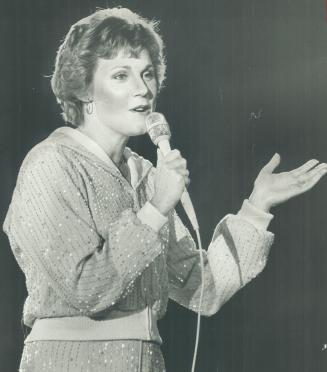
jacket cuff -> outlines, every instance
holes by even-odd
[[[250,223],[259,230],[266,230],[269,225],[269,224],[273,218],[273,214],[267,213],[259,209],[252,204],[250,203],[248,199],[245,199],[241,208],[237,215],[245,220]]]
[[[143,224],[145,224],[149,226],[154,230],[158,232],[168,220],[168,218],[161,214],[150,202],[146,202],[144,206],[137,212],[137,216]]]

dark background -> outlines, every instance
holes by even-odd
[[[204,245],[208,246],[215,224],[228,212],[236,212],[250,192],[257,173],[276,151],[282,155],[280,170],[289,170],[314,157],[327,162],[326,136],[327,102],[327,27],[323,0],[173,0],[105,1],[77,0],[55,1],[45,0],[23,1],[2,1],[0,17],[0,54],[1,196],[0,205],[2,222],[8,207],[20,164],[29,149],[56,128],[63,125],[47,76],[51,74],[57,47],[71,24],[99,7],[125,5],[147,17],[161,19],[161,32],[167,44],[168,76],[157,110],[165,113],[171,125],[174,143],[188,160],[192,180],[190,191],[198,214]],[[270,229],[277,235],[264,273],[239,293],[212,318],[203,319],[197,372],[314,372],[327,370],[327,352],[320,351],[327,340],[327,273],[326,226],[327,216],[326,177],[312,191],[273,210],[275,217]],[[0,255],[0,372],[17,371],[23,342],[23,330],[20,322],[25,292],[24,278],[13,258],[6,237],[2,232]],[[165,342],[163,348],[168,372],[190,371],[194,343],[196,316],[171,302],[166,318],[159,324]],[[155,150],[146,137],[131,140],[131,148],[154,161]]]

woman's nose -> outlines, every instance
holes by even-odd
[[[135,95],[146,96],[152,96],[152,93],[145,81],[144,81],[141,77],[136,79],[135,88]]]

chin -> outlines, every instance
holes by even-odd
[[[138,128],[128,135],[131,136],[138,136],[143,135],[147,132],[145,126],[141,127],[143,128]]]
[[[130,135],[132,136],[136,136],[145,134],[147,132],[145,122],[143,119],[142,121],[140,121],[133,123],[133,127],[131,132],[134,132]]]

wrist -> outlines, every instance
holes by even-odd
[[[266,213],[269,213],[272,206],[266,198],[256,190],[255,191],[255,188],[248,199],[251,204],[262,211]]]
[[[157,232],[161,231],[160,230],[163,226],[168,220],[167,216],[162,215],[160,211],[155,207],[153,206],[151,202],[146,202],[144,206],[137,212],[137,216],[141,221],[142,223],[147,225]]]
[[[167,217],[169,210],[162,201],[160,201],[155,195],[151,200],[150,202],[162,215]]]
[[[269,224],[273,218],[273,215],[264,211],[253,205],[250,201],[245,199],[243,203],[241,208],[237,214],[237,216],[241,217],[242,218],[251,224],[259,230],[263,230],[261,231],[267,230]]]

